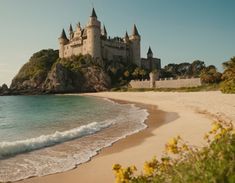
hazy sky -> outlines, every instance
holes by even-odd
[[[27,62],[32,54],[42,49],[49,48],[58,49],[58,38],[61,33],[62,28],[68,29],[70,22],[75,26],[79,20],[84,27],[87,22],[91,12],[93,2],[99,20],[105,23],[107,31],[110,36],[123,36],[126,30],[130,33],[135,22],[142,37],[141,44],[141,49],[142,57],[145,57],[149,45],[151,45],[154,55],[162,59],[162,66],[171,63],[190,62],[197,59],[205,61],[207,65],[214,64],[222,71],[221,63],[229,59],[235,55],[235,0],[92,0],[0,0],[0,84],[5,83],[9,84],[22,65]]]

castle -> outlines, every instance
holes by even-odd
[[[125,37],[118,37],[110,38],[107,33],[105,26],[101,29],[101,23],[98,19],[94,8],[87,24],[83,29],[79,23],[78,23],[75,31],[70,23],[69,30],[69,37],[68,39],[64,30],[59,38],[59,45],[60,43],[59,54],[60,58],[67,58],[73,55],[83,55],[90,54],[93,58],[103,60],[115,60],[120,61],[131,62],[137,65],[137,66],[152,70],[153,69],[161,69],[160,59],[153,58],[153,54],[150,47],[147,55],[147,59],[141,59],[141,53],[140,55],[141,47],[141,37],[135,24],[131,36],[126,32]]]

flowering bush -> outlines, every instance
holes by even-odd
[[[163,157],[161,157],[159,161],[155,156],[151,161],[146,161],[144,164],[143,170],[140,175],[135,175],[136,170],[137,170],[135,166],[124,168],[121,165],[117,164],[112,167],[115,174],[116,183],[161,183],[165,182],[174,183],[223,183],[235,183],[235,132],[231,121],[229,123],[219,120],[212,124],[212,128],[204,137],[208,144],[202,148],[195,147],[190,145],[183,140],[182,140],[180,136],[173,138],[166,144],[166,150]],[[171,156],[172,153],[176,156]]]

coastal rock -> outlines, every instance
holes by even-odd
[[[34,53],[27,63],[23,65],[23,66],[18,73],[14,78],[12,81],[10,88],[11,92],[18,94],[36,94],[44,92],[42,87],[44,83],[49,71],[51,70],[52,66],[57,60],[59,56],[58,55],[58,51],[56,50],[49,49],[47,50],[42,50],[36,53]]]
[[[0,86],[0,88],[2,91],[7,91],[8,90],[8,86],[5,84],[3,84],[1,88]]]
[[[84,82],[81,89],[82,92],[93,92],[104,91],[110,88],[111,87],[111,83],[110,78],[100,67],[92,66],[94,67],[89,67],[83,70],[84,76],[83,74],[84,79],[83,80]]]
[[[74,72],[70,70],[69,70],[61,64],[57,63],[50,73],[48,75],[43,87],[44,90],[52,93],[56,93],[75,92],[91,92],[102,91],[107,90],[110,86],[110,79],[108,75],[104,73],[104,72],[101,68],[97,67],[92,67],[84,68],[79,72]]]
[[[2,84],[4,85],[0,86],[0,95],[5,95],[9,93],[9,89],[7,85],[6,84]]]
[[[43,85],[43,89],[46,91],[53,92],[51,93],[64,92],[70,92],[75,91],[76,86],[73,86],[73,78],[69,76],[71,76],[71,75],[70,71],[61,64],[59,63],[57,63],[49,73]]]
[[[15,95],[22,94],[37,94],[60,93],[87,92],[95,92],[108,90],[111,86],[111,81],[110,76],[106,73],[104,68],[89,56],[82,56],[82,55],[64,59],[60,59],[58,56],[58,51],[49,49],[40,51],[34,54],[26,64],[22,67],[17,75],[13,79],[9,90],[7,94]],[[6,91],[6,86],[2,87]]]

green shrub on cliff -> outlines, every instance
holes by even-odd
[[[223,72],[222,79],[224,80],[222,84],[221,85],[221,91],[224,93],[235,93],[235,57],[232,58],[228,61],[224,63],[223,64],[223,65],[225,69],[224,74]]]
[[[29,61],[25,64],[23,66],[13,80],[15,82],[22,82],[26,80],[38,80],[42,82],[44,81],[48,73],[52,66],[57,60],[59,56],[59,54],[58,50],[55,50],[49,49],[47,50],[42,50],[38,52],[33,54]]]
[[[72,56],[68,58],[62,58],[61,60],[61,58],[57,61],[60,63],[66,68],[71,71],[76,73],[78,72],[82,72],[82,69],[89,67],[95,67],[93,66],[101,67],[101,66],[97,64],[96,66],[94,59],[89,55],[84,55],[86,56],[80,55],[78,56]]]

